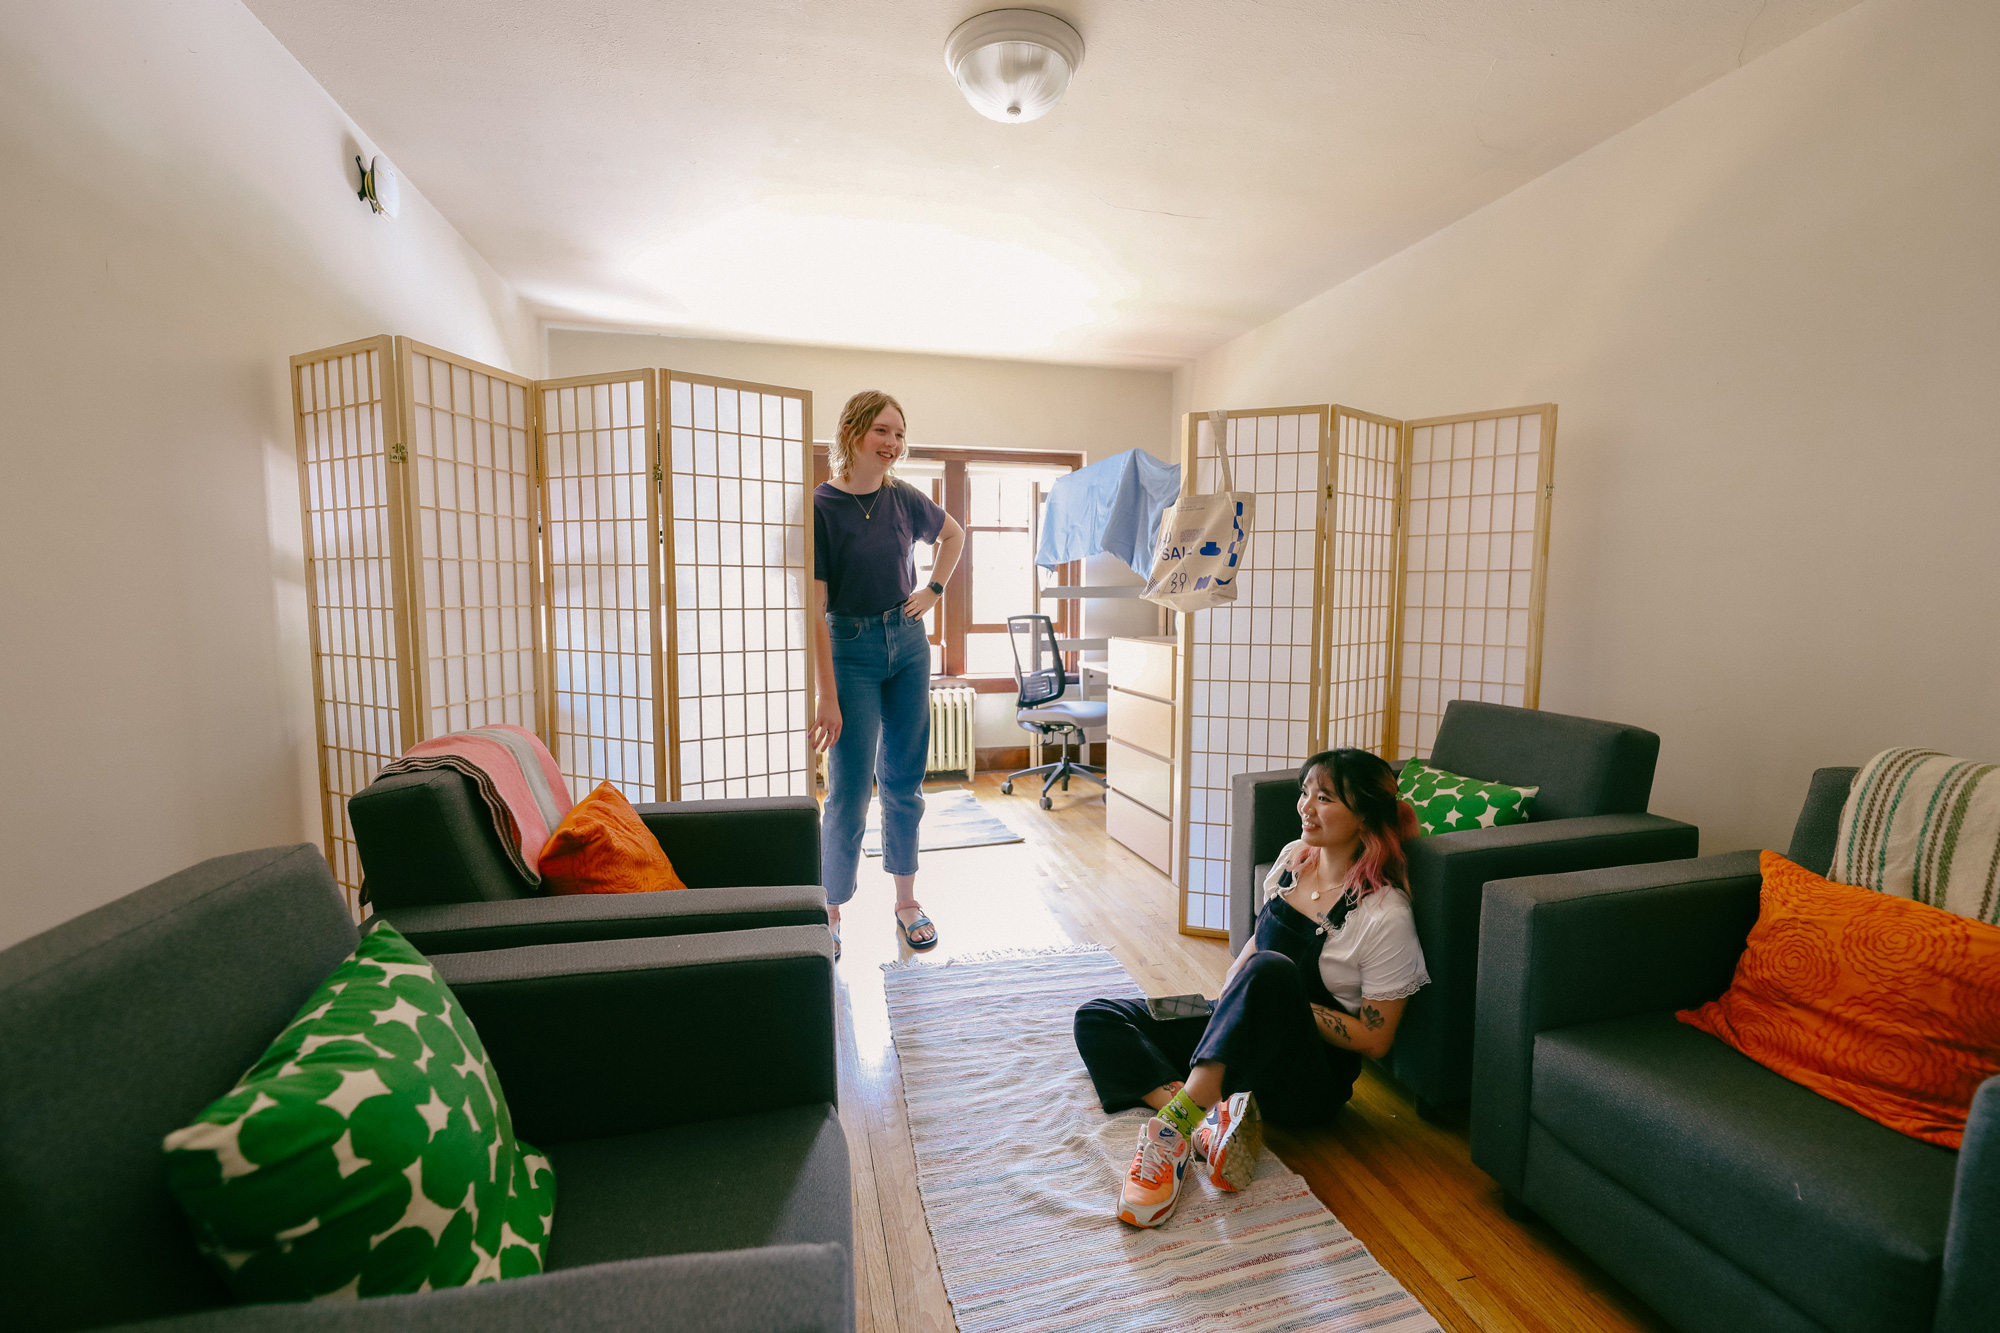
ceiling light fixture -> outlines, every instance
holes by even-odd
[[[1083,39],[1070,24],[1050,14],[1028,9],[999,9],[967,19],[950,33],[945,46],[945,63],[972,107],[987,118],[1007,124],[1036,120],[1054,107],[1064,94],[1084,54]]]

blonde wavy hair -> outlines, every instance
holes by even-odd
[[[830,475],[839,478],[847,477],[858,448],[879,415],[885,408],[892,407],[903,417],[907,428],[908,417],[901,405],[893,396],[878,390],[864,390],[852,396],[842,410],[836,439],[829,452]]]

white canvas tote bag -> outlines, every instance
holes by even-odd
[[[1235,492],[1226,444],[1227,417],[1220,412],[1210,414],[1211,432],[1219,462],[1223,491],[1208,495],[1183,495],[1162,516],[1147,585],[1142,595],[1155,603],[1187,613],[1234,601],[1255,515],[1255,492]],[[1184,487],[1192,484],[1192,467],[1184,477]]]

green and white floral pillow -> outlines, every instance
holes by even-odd
[[[1414,757],[1407,761],[1399,779],[1399,796],[1414,807],[1422,830],[1425,835],[1521,823],[1529,821],[1531,804],[1540,787],[1519,787],[1473,779],[1432,767]]]
[[[259,1302],[338,1299],[460,1286],[543,1271],[554,1208],[555,1177],[546,1159],[515,1138],[498,1080],[469,1018],[423,957],[393,927],[378,921],[234,1089],[164,1140],[168,1186],[193,1221],[201,1245],[240,1300]]]

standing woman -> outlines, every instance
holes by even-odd
[[[816,750],[830,750],[828,795],[823,816],[823,875],[838,958],[841,906],[852,897],[871,786],[879,785],[883,824],[883,864],[897,884],[896,922],[910,948],[926,951],[937,943],[937,931],[914,896],[919,824],[925,807],[921,792],[929,740],[929,645],[921,620],[940,600],[965,543],[964,529],[927,496],[888,475],[905,450],[905,419],[897,400],[880,391],[863,391],[846,402],[829,459],[831,479],[814,489],[814,569],[820,614],[814,634],[818,702],[808,738]],[[938,543],[931,583],[918,587],[912,549],[915,542]]]
[[[1364,1055],[1378,1058],[1389,1051],[1408,998],[1429,981],[1408,897],[1403,841],[1417,833],[1416,813],[1398,799],[1395,771],[1379,757],[1354,748],[1316,754],[1300,768],[1298,805],[1303,836],[1282,849],[1266,880],[1255,932],[1228,970],[1211,1016],[1156,1020],[1142,1001],[1105,999],[1089,1001],[1075,1013],[1075,1041],[1107,1113],[1145,1104],[1156,1112],[1141,1130],[1136,1156],[1122,1186],[1116,1214],[1131,1226],[1158,1226],[1172,1214],[1185,1170],[1196,1156],[1208,1163],[1204,1175],[1220,1190],[1239,1190],[1252,1179],[1262,1138],[1261,1117],[1295,1125],[1324,1120],[1348,1101]]]

